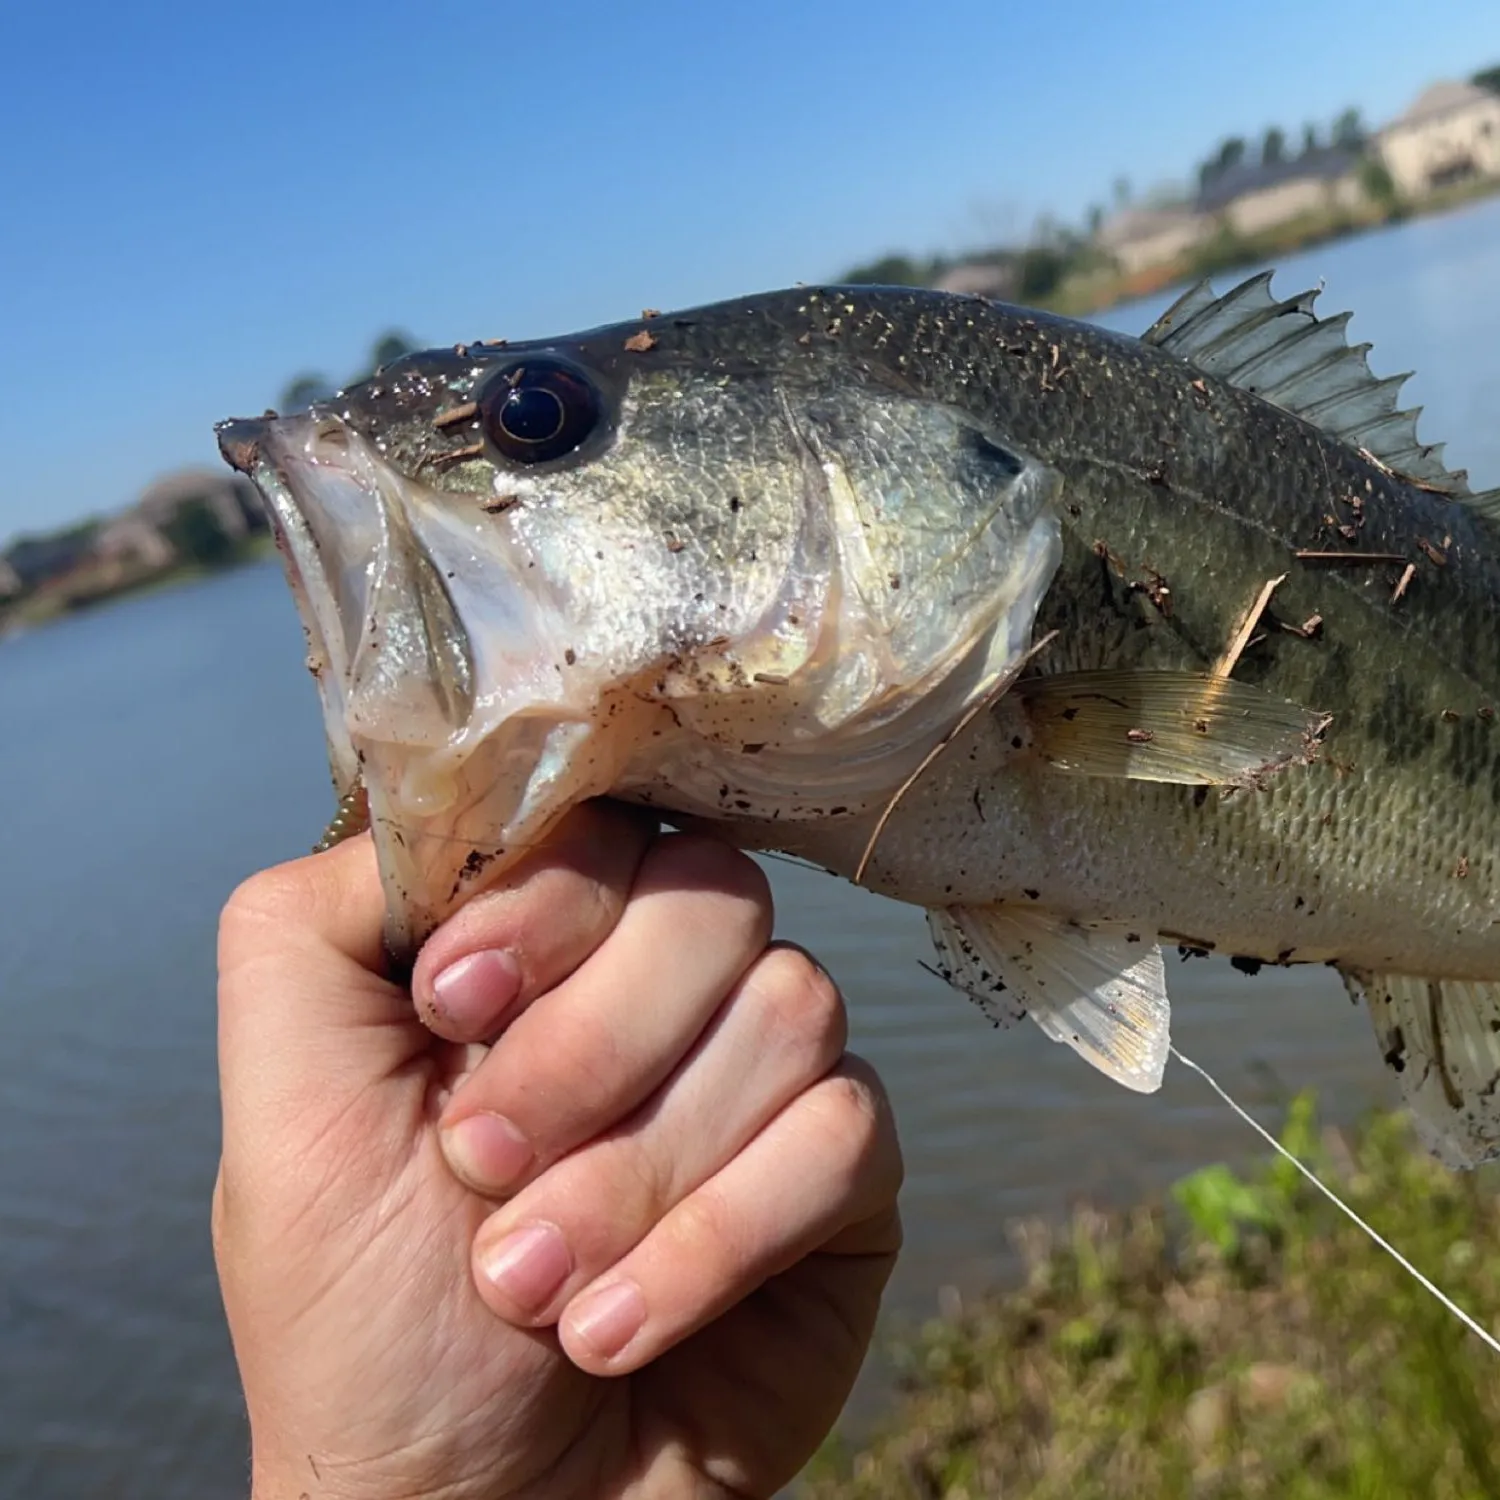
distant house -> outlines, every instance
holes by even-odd
[[[1172,263],[1210,237],[1213,227],[1211,218],[1187,205],[1171,205],[1159,207],[1131,207],[1120,210],[1105,220],[1097,233],[1097,244],[1129,275]]]
[[[1359,153],[1329,146],[1285,161],[1244,163],[1231,167],[1210,179],[1200,192],[1197,207],[1204,214],[1222,218],[1234,232],[1245,237],[1259,233],[1306,214],[1334,207],[1357,207],[1365,196],[1358,177]]]
[[[158,527],[136,512],[128,511],[101,526],[95,537],[92,552],[95,559],[125,568],[144,571],[164,568],[173,562],[176,553],[172,544]]]
[[[1441,81],[1425,89],[1406,111],[1379,132],[1376,147],[1399,192],[1416,198],[1449,183],[1473,177],[1500,176],[1500,96],[1467,82]]]

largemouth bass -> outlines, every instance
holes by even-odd
[[[1399,379],[1376,380],[1339,318],[1318,318],[1312,293],[1277,301],[1263,275],[1221,297],[1195,287],[1140,339],[981,299],[902,289],[801,288],[528,344],[479,343],[409,356],[303,414],[222,424],[221,450],[263,493],[308,636],[339,796],[367,799],[396,955],[408,959],[435,925],[516,860],[580,799],[606,794],[646,804],[752,849],[783,850],[927,911],[945,977],[1002,1023],[1026,1015],[1127,1087],[1158,1087],[1169,1044],[1163,946],[1231,955],[1241,963],[1333,963],[1365,1004],[1427,1145],[1455,1167],[1500,1155],[1500,524],[1500,492],[1475,495],[1397,406]]]

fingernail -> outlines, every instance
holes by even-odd
[[[509,952],[502,950],[483,950],[461,958],[442,970],[432,981],[434,1004],[445,1020],[465,1036],[479,1036],[491,1031],[520,991],[521,977],[518,962]]]
[[[623,1350],[639,1332],[647,1317],[644,1299],[637,1285],[631,1281],[621,1281],[581,1299],[569,1309],[568,1321],[577,1337],[601,1358],[612,1358]]]
[[[510,1120],[491,1112],[480,1112],[465,1117],[441,1130],[444,1152],[455,1173],[480,1190],[503,1191],[518,1180],[533,1160],[533,1149],[523,1134]]]
[[[482,1272],[510,1302],[525,1313],[539,1313],[556,1294],[572,1270],[571,1257],[560,1230],[549,1224],[537,1224],[515,1231],[479,1255]]]

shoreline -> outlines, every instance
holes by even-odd
[[[12,605],[0,609],[0,643],[61,619],[111,606],[110,605],[234,571],[276,555],[275,542],[263,532],[245,539],[221,563],[177,562],[162,569],[139,574],[106,587],[71,593],[59,588],[26,595]]]
[[[1455,184],[1416,202],[1402,200],[1386,205],[1367,203],[1360,209],[1330,208],[1301,215],[1251,236],[1239,236],[1224,227],[1213,239],[1174,259],[1129,274],[1116,270],[1086,271],[1066,277],[1054,291],[1033,304],[1068,317],[1085,318],[1198,279],[1244,269],[1322,245],[1352,239],[1415,220],[1455,213],[1500,194],[1500,177]]]

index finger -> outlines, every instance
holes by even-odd
[[[349,1033],[411,1016],[404,989],[385,980],[382,935],[385,906],[368,834],[249,877],[229,899],[220,921],[220,1020],[239,1052],[258,1057],[266,1048],[284,1056],[319,1033]],[[437,1000],[434,981],[469,959],[481,959],[479,974],[469,973],[469,988],[496,988],[482,960],[509,954],[524,990],[533,995],[559,981],[591,955],[620,919],[639,862],[654,833],[654,821],[622,806],[598,803],[575,808],[544,843],[504,877],[493,891],[480,895],[434,934],[419,956],[412,983],[419,1007],[439,1033],[464,1042],[487,1033],[451,1024]]]
[[[621,918],[638,869],[658,827],[655,819],[639,810],[609,802],[591,802],[574,809],[527,858],[449,919],[423,946],[412,972],[412,994],[423,1020],[437,1034],[451,1041],[468,1042],[490,1038],[526,1004],[567,978],[604,942]]]

